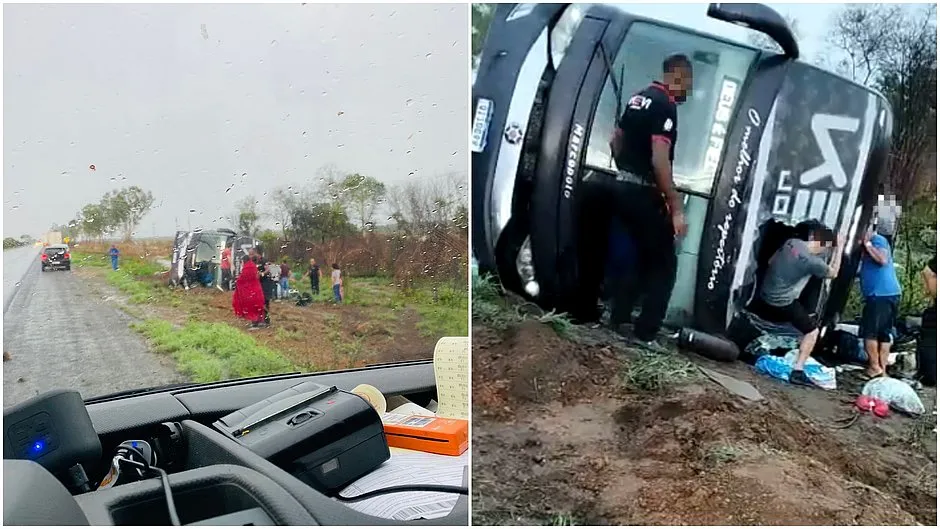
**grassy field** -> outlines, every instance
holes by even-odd
[[[345,278],[345,303],[333,304],[328,275],[321,282],[320,293],[309,307],[300,307],[287,301],[271,303],[272,326],[266,329],[249,331],[245,321],[234,317],[231,308],[231,293],[208,288],[195,288],[188,291],[168,287],[165,267],[155,261],[170,255],[167,243],[149,243],[140,245],[119,245],[122,254],[117,271],[112,270],[107,245],[84,244],[73,249],[73,262],[80,273],[102,280],[122,293],[125,310],[140,320],[133,327],[150,341],[155,351],[172,356],[181,372],[198,382],[204,382],[295,371],[319,371],[357,367],[375,363],[431,358],[436,341],[443,336],[467,336],[469,303],[466,292],[449,286],[401,289],[388,277]],[[293,280],[291,288],[310,293],[309,280]]]

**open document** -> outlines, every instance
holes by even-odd
[[[341,492],[342,496],[355,496],[375,490],[393,486],[412,485],[439,485],[464,486],[465,473],[469,463],[469,450],[456,457],[391,448],[391,458],[376,470],[356,481]],[[352,508],[363,513],[382,518],[403,521],[440,518],[449,514],[456,504],[459,495],[455,494],[432,492],[402,492],[383,495],[348,504]]]

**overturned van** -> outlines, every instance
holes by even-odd
[[[590,205],[579,202],[579,189],[594,179],[614,178],[616,171],[607,142],[627,97],[660,77],[663,58],[681,52],[694,61],[694,92],[679,109],[679,133],[674,162],[674,182],[683,198],[689,232],[678,244],[678,271],[666,323],[723,335],[751,299],[763,275],[762,263],[789,237],[798,236],[806,221],[820,221],[848,237],[841,276],[828,283],[809,284],[801,301],[830,323],[844,306],[860,254],[855,233],[869,222],[887,160],[893,118],[886,99],[867,88],[799,61],[798,45],[780,15],[761,4],[710,4],[707,15],[763,32],[775,40],[785,52],[774,54],[708,34],[633,15],[613,6],[581,4],[507,4],[498,7],[484,45],[473,88],[472,117],[473,252],[480,271],[496,274],[504,285],[547,308],[568,312],[581,319],[596,319],[598,285],[584,285],[579,270],[587,260],[605,260],[607,248],[579,246],[579,224],[590,215]]]
[[[175,236],[169,279],[170,286],[181,286],[188,289],[194,286],[214,287],[231,290],[235,279],[238,275],[250,249],[254,248],[261,249],[260,241],[247,235],[239,235],[234,230],[218,229],[212,230],[178,231]],[[226,249],[230,249],[232,257],[231,268],[232,274],[226,277],[221,268],[222,252]]]

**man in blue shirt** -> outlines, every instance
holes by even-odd
[[[861,291],[864,301],[860,331],[869,361],[867,376],[876,377],[885,374],[892,338],[891,334],[897,314],[899,300],[901,293],[901,286],[898,280],[889,243],[885,237],[869,229],[864,241],[860,278]]]
[[[118,269],[118,265],[119,251],[113,243],[109,251],[109,254],[111,258],[112,267],[113,271]]]

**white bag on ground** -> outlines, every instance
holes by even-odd
[[[900,380],[884,376],[869,380],[861,391],[863,395],[874,397],[886,402],[892,407],[902,412],[914,415],[920,415],[925,413],[925,408],[921,400],[913,388],[907,384]]]

